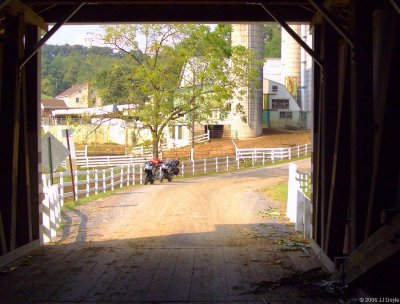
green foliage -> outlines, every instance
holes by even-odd
[[[158,156],[158,145],[164,128],[183,118],[188,123],[193,119],[197,121],[205,121],[210,115],[212,111],[219,110],[223,116],[227,114],[226,102],[236,94],[238,98],[247,92],[237,91],[238,87],[248,87],[249,83],[256,77],[258,62],[256,62],[254,53],[240,46],[230,47],[230,39],[231,27],[226,25],[217,26],[214,30],[205,25],[183,24],[148,24],[138,25],[105,26],[102,41],[125,55],[124,60],[116,63],[109,70],[99,74],[94,83],[98,92],[104,101],[115,103],[135,103],[135,109],[130,111],[129,115],[136,117],[152,132],[153,155]],[[138,40],[140,36],[144,41],[144,45],[139,45]]]
[[[281,57],[281,29],[280,25],[274,24],[266,24],[263,26],[264,32],[264,58],[277,58]]]
[[[86,47],[79,45],[72,46],[68,45],[59,46],[57,45],[44,45],[42,48],[42,95],[52,96],[53,97],[60,93],[72,85],[77,83],[92,82],[101,71],[106,70],[115,62],[120,60],[124,56],[119,53],[114,53],[111,48],[105,47]]]

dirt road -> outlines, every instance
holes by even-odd
[[[63,301],[104,303],[117,302],[144,302],[158,303],[163,302],[258,303],[287,301],[295,303],[319,303],[314,299],[300,299],[300,290],[285,286],[267,292],[253,293],[255,284],[264,281],[276,280],[297,270],[303,271],[319,265],[318,261],[304,251],[282,252],[278,241],[293,235],[293,228],[276,218],[263,218],[257,212],[273,205],[258,189],[287,179],[288,164],[272,167],[177,181],[133,188],[102,200],[88,204],[66,214],[66,223],[58,243],[46,246],[3,271],[0,277],[0,300],[5,303],[16,302],[37,302],[50,303]],[[309,159],[297,162],[300,168],[309,168]]]

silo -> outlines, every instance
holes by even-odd
[[[299,44],[282,28],[281,43],[282,41],[281,48],[282,78],[280,83],[283,83],[294,98],[299,102],[300,102],[299,96],[300,92],[301,68],[301,48]],[[293,31],[299,36],[301,36],[301,24],[289,24]]]
[[[262,133],[262,80],[262,68],[260,66],[258,76],[253,83],[249,83],[248,87],[244,89],[247,90],[247,97],[242,100],[234,98],[232,101],[232,109],[236,109],[235,108],[239,102],[242,105],[247,122],[243,122],[241,118],[242,115],[234,115],[232,119],[231,130],[231,136],[234,138],[250,138],[260,136]],[[256,51],[258,59],[261,59],[263,54],[263,29],[261,24],[232,24],[232,46],[242,45],[255,51]]]

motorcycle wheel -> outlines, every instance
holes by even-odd
[[[161,184],[162,183],[164,178],[164,174],[162,174],[160,180]]]
[[[168,182],[171,182],[172,181],[172,177],[170,177],[169,179],[168,177]]]
[[[145,180],[145,185],[147,185],[150,180],[149,181],[149,177],[150,176],[146,175]]]

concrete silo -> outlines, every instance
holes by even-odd
[[[260,67],[258,75],[254,83],[250,83],[246,89],[247,91],[247,97],[242,100],[236,99],[232,99],[232,109],[236,109],[235,108],[239,102],[242,106],[247,120],[247,122],[243,122],[240,115],[237,114],[233,116],[231,127],[231,136],[234,138],[250,138],[260,136],[262,133],[262,77],[262,67]],[[256,51],[258,59],[261,59],[263,54],[263,29],[261,24],[232,24],[232,46],[242,45],[255,51]]]
[[[295,99],[299,104],[300,100],[300,92],[301,70],[301,48],[299,44],[282,28],[282,31],[281,42],[282,40],[281,49],[282,77],[281,82],[285,85],[289,92]],[[299,36],[301,36],[301,24],[290,24],[291,29]]]

